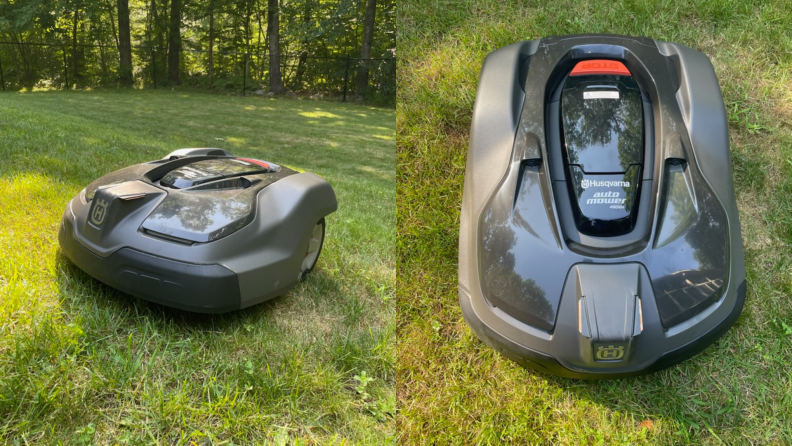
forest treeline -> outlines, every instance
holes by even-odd
[[[0,0],[0,71],[4,88],[71,88],[113,86],[144,87],[185,85],[220,90],[260,89],[273,94],[320,94],[333,97],[348,93],[371,102],[392,105],[395,99],[395,0]]]

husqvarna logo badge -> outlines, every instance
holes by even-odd
[[[95,204],[91,216],[91,220],[94,224],[98,226],[102,224],[105,218],[108,204],[106,200],[98,200]]]
[[[590,187],[623,187],[630,188],[630,181],[601,181],[597,180],[583,179],[581,182],[581,188],[586,189]]]
[[[613,361],[622,359],[624,356],[624,346],[619,346],[609,345],[605,346],[601,345],[597,347],[595,356],[597,360]]]

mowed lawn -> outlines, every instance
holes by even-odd
[[[397,374],[399,409],[397,423],[403,444],[792,444],[792,196],[792,17],[788,0],[762,2],[698,0],[687,2],[561,0],[552,2],[458,1],[401,2],[399,88],[397,112],[398,178],[397,195],[399,227],[397,297],[399,308]],[[708,55],[714,64],[728,110],[734,178],[745,246],[748,292],[745,308],[735,327],[705,352],[679,365],[649,376],[605,382],[587,382],[556,378],[522,369],[479,341],[465,325],[457,301],[457,248],[459,215],[470,122],[479,71],[488,52],[520,40],[575,33],[609,33],[638,35],[685,44]]]
[[[0,443],[23,444],[246,444],[384,444],[394,437],[395,391],[394,367],[395,311],[392,299],[395,281],[395,118],[393,110],[309,100],[231,97],[186,91],[0,92]],[[151,304],[107,287],[76,268],[59,250],[56,231],[67,201],[95,178],[131,164],[160,158],[182,147],[222,147],[240,156],[259,158],[320,175],[333,184],[339,203],[338,211],[328,217],[325,244],[316,269],[308,279],[283,296],[252,308],[221,315],[198,315]]]

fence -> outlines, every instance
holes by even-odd
[[[92,44],[40,43],[0,41],[0,85],[3,89],[42,88],[106,87],[118,84],[119,55],[117,47],[112,45]],[[300,94],[317,94],[346,101],[356,86],[358,69],[363,66],[368,68],[368,81],[365,97],[368,101],[391,105],[395,102],[396,84],[396,64],[394,58],[360,58],[335,55],[282,54],[277,57],[285,89]],[[217,50],[211,52],[213,71],[209,72],[210,51],[201,49],[181,48],[180,53],[180,76],[181,84],[195,87],[239,91],[244,95],[251,90],[268,89],[270,54],[264,53]],[[169,84],[167,73],[167,48],[154,46],[133,45],[132,49],[134,85],[139,88],[156,88]]]

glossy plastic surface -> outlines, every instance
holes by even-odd
[[[281,167],[278,172],[262,173],[251,175],[245,175],[244,179],[250,183],[247,188],[234,181],[228,189],[212,189],[207,187],[214,183],[200,184],[192,188],[178,191],[170,190],[164,200],[150,215],[143,224],[143,228],[154,232],[195,242],[207,242],[217,240],[234,232],[250,222],[253,218],[255,197],[262,188],[297,172]]]
[[[641,165],[631,165],[625,173],[607,174],[585,174],[579,166],[568,166],[569,171],[567,184],[572,198],[572,205],[576,228],[582,233],[594,236],[603,237],[626,234],[634,228],[639,206],[641,169]]]
[[[585,173],[623,173],[632,165],[643,163],[643,119],[641,95],[637,85],[631,77],[619,76],[569,76],[565,84],[561,99],[562,126],[565,161],[567,165],[578,165]]]
[[[94,181],[86,189],[86,200],[91,201],[99,188],[106,189],[131,181],[144,182],[162,191],[164,196],[154,209],[148,209],[149,213],[141,228],[154,234],[180,239],[186,242],[207,242],[217,240],[234,232],[252,221],[256,196],[261,189],[296,172],[281,166],[267,168],[235,158],[222,158],[198,156],[176,159],[155,164],[145,163],[132,166],[113,172]],[[143,206],[141,201],[136,206]]]
[[[281,294],[297,284],[316,223],[337,209],[336,197],[330,183],[311,173],[300,173],[275,165],[279,171],[221,179],[184,189],[167,188],[157,184],[165,174],[185,165],[217,157],[213,155],[188,155],[140,164],[110,174],[94,182],[69,202],[61,225],[60,243],[64,253],[89,274],[111,285],[140,297],[180,308],[206,312],[220,312],[250,306]],[[128,256],[133,251],[144,255]],[[227,285],[231,279],[235,287]],[[188,149],[201,152],[205,149]]]
[[[661,316],[666,326],[678,320],[677,314],[691,315],[694,311],[683,310],[673,303],[674,292],[695,296],[695,302],[713,302],[721,296],[728,271],[728,223],[723,207],[701,175],[694,157],[686,155],[690,162],[685,169],[691,191],[696,200],[695,212],[691,214],[688,207],[679,206],[680,212],[686,212],[684,220],[676,212],[677,207],[663,205],[665,201],[673,198],[675,189],[670,181],[656,182],[657,193],[645,207],[653,223],[657,208],[666,209],[643,239],[618,251],[590,248],[585,251],[568,249],[557,236],[559,224],[550,184],[565,178],[550,178],[546,162],[537,169],[527,169],[522,164],[521,154],[528,152],[543,154],[542,146],[545,139],[545,105],[555,87],[579,59],[605,55],[622,60],[651,99],[658,119],[656,129],[659,140],[673,132],[686,154],[690,149],[690,142],[675,94],[673,66],[660,54],[655,45],[626,39],[609,44],[592,44],[570,40],[562,43],[550,37],[530,59],[525,82],[526,96],[511,164],[505,176],[483,208],[478,226],[479,265],[482,290],[487,301],[518,320],[543,330],[552,331],[566,276],[573,264],[582,263],[638,262],[646,267],[651,278]],[[696,293],[689,293],[691,283],[681,277],[680,271],[706,271],[706,279],[694,286]],[[653,178],[664,178],[667,170],[662,151],[656,149]],[[650,243],[657,225],[675,234],[661,245]]]
[[[746,294],[745,271],[739,222],[731,176],[727,117],[712,65],[706,56],[685,46],[636,37],[605,35],[548,37],[539,41],[519,42],[491,53],[484,62],[474,108],[460,221],[459,294],[463,316],[476,335],[505,355],[526,366],[574,378],[617,378],[658,370],[692,356],[721,336],[739,316]],[[561,139],[561,86],[576,63],[592,59],[619,60],[628,68],[640,89],[644,123],[637,226],[627,234],[611,237],[585,236],[576,227]],[[602,312],[607,315],[602,328],[590,320]],[[613,275],[627,265],[638,274]],[[609,300],[608,295],[620,296],[618,302]]]
[[[183,189],[209,182],[225,178],[247,175],[253,175],[261,173],[265,173],[269,171],[269,166],[265,167],[246,160],[231,158],[203,160],[180,167],[169,172],[160,180],[160,184],[164,186],[176,189]]]

